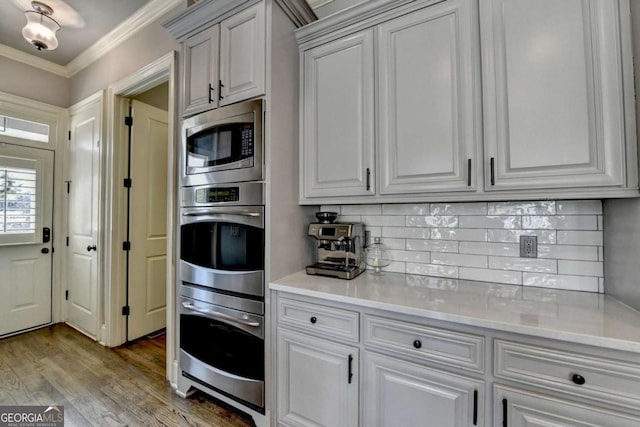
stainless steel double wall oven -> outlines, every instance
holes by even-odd
[[[180,343],[179,366],[182,375],[196,384],[201,384],[263,413],[265,368],[264,350],[265,236],[263,164],[262,100],[240,103],[210,111],[184,121],[182,132],[182,185],[181,189],[179,287]]]

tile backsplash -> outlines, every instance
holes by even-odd
[[[604,293],[603,262],[603,233],[602,202],[598,200],[560,200],[556,201],[512,202],[388,204],[366,205],[332,205],[320,207],[324,211],[333,211],[339,214],[337,222],[363,222],[372,237],[382,237],[382,242],[388,247],[392,264],[384,270],[395,272],[550,288]],[[537,235],[538,258],[520,258],[519,253],[519,235]]]

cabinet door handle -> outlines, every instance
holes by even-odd
[[[490,182],[493,187],[495,184],[495,161],[494,157],[491,157],[490,162]]]
[[[419,349],[422,347],[422,344],[420,340],[414,340],[413,344],[414,348]]]
[[[218,85],[218,96],[219,100],[225,99],[224,98],[224,96],[222,96],[222,89],[224,86],[221,80],[219,80]]]
[[[208,103],[212,103],[213,102],[212,93],[214,90],[214,89],[211,83],[209,83],[209,88]]]
[[[477,425],[478,411],[478,391],[476,390],[474,390],[474,394],[473,413],[473,424],[474,426]]]
[[[350,354],[348,357],[348,384],[351,384],[352,382],[353,372],[352,367],[353,369],[353,356]]]
[[[367,168],[366,171],[366,189],[368,192],[371,188],[371,184],[370,179],[371,173],[370,168]]]
[[[582,385],[585,384],[586,380],[584,377],[578,374],[572,374],[571,379],[574,383],[578,385]]]
[[[472,159],[468,159],[467,166],[468,172],[467,181],[467,185],[470,187],[472,184],[472,178],[471,174],[472,170]]]
[[[502,427],[508,427],[508,403],[506,398],[502,400],[503,420]]]
[[[313,324],[315,324],[317,321],[317,317],[313,316],[310,318],[310,322]]]

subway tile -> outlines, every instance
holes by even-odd
[[[388,266],[383,268],[383,272],[406,273],[406,263],[404,262],[393,262]]]
[[[487,203],[433,203],[431,206],[431,215],[487,215]]]
[[[576,261],[564,260],[558,260],[558,273],[565,275],[590,276],[603,277],[603,262]]]
[[[537,272],[544,273],[557,273],[557,260],[551,260],[528,258],[495,257],[494,257],[490,255],[489,260],[489,269],[511,270]]]
[[[604,229],[604,224],[603,215],[598,215],[597,220],[597,229],[601,231],[605,230]]]
[[[522,217],[522,229],[545,229],[568,230],[598,230],[597,217],[594,215],[571,215],[567,216],[526,216]]]
[[[368,226],[405,226],[405,216],[384,216],[364,215],[361,220]]]
[[[579,215],[598,214],[602,214],[602,202],[599,200],[562,200],[557,202],[557,215]]]
[[[497,283],[501,283],[517,285],[522,285],[522,273],[513,271],[492,270],[480,268],[475,268],[461,267],[459,270],[459,278],[462,279]]]
[[[381,243],[385,245],[388,249],[395,250],[405,250],[406,248],[406,240],[404,239],[390,238],[383,238],[382,240],[381,238]]]
[[[472,254],[485,255],[508,256],[516,257],[519,256],[519,244],[513,243],[497,243],[475,242],[460,242],[459,247],[459,253]]]
[[[381,215],[382,213],[381,205],[343,205],[341,208],[341,215]]]
[[[433,228],[431,231],[431,239],[438,240],[446,240],[469,241],[487,241],[487,230],[481,229],[470,229],[448,228]]]
[[[517,229],[521,228],[521,217],[517,216],[461,216],[459,219],[459,228],[489,228],[512,229]]]
[[[538,245],[538,257],[548,259],[578,260],[585,261],[598,261],[598,251],[596,246],[561,245]]]
[[[430,215],[430,204],[383,204],[382,207],[382,215]]]
[[[603,246],[603,231],[557,231],[557,244],[576,245],[580,245]]]
[[[427,264],[430,263],[430,253],[428,252],[409,251],[403,250],[389,250],[388,253],[389,256],[392,261],[408,262],[417,263],[423,263]]]
[[[353,223],[358,223],[363,222],[363,220],[362,216],[356,215],[339,215],[336,220],[336,222]],[[365,222],[365,227],[367,227],[375,225],[376,224],[366,224]]]
[[[488,264],[486,256],[472,255],[452,253],[437,253],[435,252],[431,254],[431,264],[453,265],[462,267],[466,267],[487,268]]]
[[[382,237],[397,238],[427,239],[429,239],[431,233],[430,229],[426,228],[412,227],[382,227]]]
[[[540,230],[512,230],[490,229],[487,232],[487,240],[490,242],[519,243],[520,237],[522,235],[533,236],[537,237],[538,244],[556,244],[556,231]]]
[[[591,292],[599,292],[599,281],[597,277],[559,275],[530,273],[524,272],[523,275],[523,285],[528,286],[549,288]]]
[[[488,204],[488,215],[554,215],[556,212],[556,201],[540,201],[538,202],[492,202]]]
[[[407,239],[406,244],[406,249],[413,251],[445,252],[458,252],[458,241],[427,240],[413,239]]]
[[[423,227],[458,227],[458,216],[406,216],[406,226]]]
[[[406,268],[406,273],[410,274],[427,275],[432,276],[454,278],[458,278],[458,267],[452,266],[441,265],[425,264],[419,264],[407,263]]]
[[[605,293],[604,282],[604,278],[599,278],[599,293],[603,294]]]
[[[598,261],[604,261],[604,248],[602,246],[598,246]]]

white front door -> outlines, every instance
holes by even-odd
[[[128,341],[132,340],[166,327],[167,247],[167,176],[168,154],[168,116],[167,112],[133,99],[132,104],[131,176],[130,235],[131,246],[129,268],[129,295],[130,315],[128,319]]]
[[[52,283],[52,244],[51,239],[53,191],[53,173],[54,155],[53,151],[0,143],[0,336],[47,324],[52,321],[51,301]]]
[[[98,323],[98,255],[99,245],[98,241],[100,157],[101,99],[97,100],[71,113],[71,139],[69,143],[69,158],[67,175],[70,182],[68,198],[68,243],[66,276],[67,294],[67,323],[92,337],[97,339]]]

